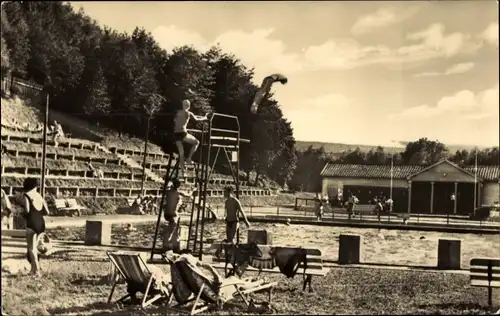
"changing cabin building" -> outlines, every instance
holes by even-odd
[[[393,165],[391,181],[391,165],[360,165],[327,163],[321,172],[322,182],[322,195],[332,197],[337,195],[338,190],[342,191],[345,197],[351,192],[358,198],[361,204],[367,204],[376,196],[389,198],[392,184],[393,211],[402,213],[437,214],[457,214],[468,215],[474,210],[474,199],[477,206],[486,205],[492,205],[499,202],[500,196],[500,166],[477,166],[477,173],[474,166],[461,167],[445,159],[430,166],[406,165]],[[476,196],[474,196],[474,188],[476,188]],[[454,199],[450,197],[454,194]]]

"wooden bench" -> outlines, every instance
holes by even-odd
[[[22,229],[3,229],[2,232],[2,237],[21,238],[26,238],[26,230]]]
[[[470,276],[471,286],[478,287],[487,287],[488,291],[488,305],[492,307],[492,288],[500,288],[500,258],[473,258],[470,262]]]
[[[303,289],[304,291],[309,284],[309,291],[312,292],[312,277],[314,276],[325,277],[330,270],[330,268],[324,267],[323,263],[321,250],[314,248],[304,248],[307,252],[307,266],[304,271],[304,264],[300,263],[296,276],[305,275],[306,277],[303,282]],[[213,260],[215,264],[214,267],[218,269],[226,269],[226,265],[225,254],[221,253],[221,257],[214,256]],[[260,269],[250,266],[245,270],[248,271],[282,274],[278,267],[275,267],[271,269],[265,269],[267,268]],[[211,245],[211,249],[223,249],[226,244],[218,242]],[[269,247],[291,248],[295,249],[300,247],[269,245]]]
[[[2,240],[1,244],[2,248],[2,254],[6,253],[17,254],[25,254],[27,249],[26,230],[24,229],[2,229]]]
[[[74,216],[79,216],[81,215],[81,211],[86,209],[85,207],[81,206],[77,203],[76,199],[55,199],[55,204],[56,210],[57,212],[61,212],[65,215]]]

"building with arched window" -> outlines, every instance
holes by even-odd
[[[485,205],[492,205],[500,201],[500,166],[477,166],[477,171],[474,166],[461,167],[445,159],[430,166],[395,165],[392,170],[390,165],[356,165],[327,163],[321,173],[323,196],[336,196],[339,189],[346,195],[351,192],[357,196],[361,204],[368,204],[369,200],[376,196],[392,197],[394,201],[393,211],[398,212],[448,214],[469,214],[474,208],[474,202],[476,206]]]

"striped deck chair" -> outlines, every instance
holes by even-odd
[[[170,299],[168,285],[163,281],[156,279],[159,277],[152,274],[139,254],[129,254],[114,252],[107,252],[107,255],[118,273],[114,278],[112,287],[108,299],[108,303],[111,303],[115,288],[121,276],[124,279],[127,285],[127,294],[116,301],[118,303],[130,298],[134,298],[136,293],[139,292],[143,294],[141,306],[145,307],[161,299]]]
[[[215,269],[207,264],[202,263],[190,255],[182,255],[173,263],[171,263],[173,290],[173,294],[180,305],[184,305],[194,300],[190,314],[193,315],[203,312],[212,307],[216,307],[222,309],[226,303],[233,299],[241,297],[248,308],[250,305],[248,294],[253,293],[267,291],[269,295],[268,305],[270,305],[272,298],[272,290],[277,284],[277,282],[266,282],[262,280],[241,279],[235,276],[224,278],[218,275]],[[186,300],[185,289],[189,289],[189,292],[195,294]],[[180,289],[184,289],[184,293],[178,293]],[[183,298],[178,298],[184,294]]]

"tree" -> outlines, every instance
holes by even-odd
[[[281,126],[282,130],[282,134],[281,138],[282,142],[281,151],[276,157],[273,162],[270,169],[268,170],[268,174],[271,178],[275,180],[283,187],[292,177],[296,167],[298,159],[297,154],[295,147],[295,140],[293,136],[293,130],[290,123],[285,120]]]
[[[166,88],[167,73],[165,72],[168,60],[168,56],[166,51],[162,49],[150,33],[145,31],[143,28],[137,28],[132,32],[131,38],[137,49],[140,58],[146,62],[154,71],[160,94],[164,97],[167,95]]]
[[[281,182],[285,182],[290,178],[296,164],[295,141],[290,123],[285,119],[279,105],[272,97],[272,92],[263,100],[260,115],[251,115],[249,108],[257,88],[252,82],[253,70],[245,67],[236,56],[224,53],[218,45],[205,52],[200,52],[189,46],[178,47],[167,53],[148,32],[141,28],[136,28],[131,35],[117,32],[109,28],[102,28],[82,11],[75,12],[70,4],[58,1],[45,2],[14,2],[2,5],[2,39],[6,45],[2,45],[2,65],[6,66],[8,60],[13,68],[26,74],[25,78],[41,84],[50,81],[51,107],[74,115],[82,113],[84,119],[98,121],[122,133],[143,137],[145,120],[152,125],[152,140],[172,143],[165,135],[173,132],[173,115],[183,99],[190,99],[193,113],[204,114],[214,111],[237,116],[239,120],[241,137],[252,140],[250,144],[242,144],[240,148],[241,168],[249,172],[253,170],[257,171],[257,181],[260,174],[267,174]],[[227,122],[215,122],[219,128],[232,129],[237,128],[235,120]]]
[[[451,161],[461,166],[465,166],[470,160],[470,153],[468,150],[464,149],[462,150],[457,150],[455,154],[451,157],[450,158]]]
[[[331,157],[325,151],[323,146],[317,149],[316,150],[311,146],[305,151],[298,154],[297,165],[292,177],[290,185],[293,189],[310,192],[317,192],[321,191],[321,178],[320,174],[326,163],[332,162]]]
[[[11,1],[12,2],[2,3],[1,10],[1,26],[2,38],[5,44],[2,41],[2,67],[4,64],[4,53],[9,53],[9,64],[11,68],[19,72],[24,72],[26,69],[27,62],[29,58],[30,46],[29,47],[28,37],[30,30],[23,14],[21,2]]]
[[[85,114],[96,119],[97,122],[99,122],[105,117],[111,113],[111,100],[108,93],[108,86],[101,66],[97,64],[97,69],[96,69],[92,80],[88,86],[88,90],[85,94],[85,99],[82,108]]]
[[[293,132],[291,128],[290,123],[283,119],[283,114],[276,101],[269,99],[262,102],[261,110],[254,120],[251,141],[253,169],[256,173],[255,182],[257,185],[260,174],[269,174],[276,158],[280,156],[288,140],[290,146],[293,141],[294,144]]]
[[[9,58],[9,53],[2,33],[1,40],[1,77],[4,78],[8,72],[9,73],[11,70],[11,66]]]
[[[214,76],[214,70],[210,67],[206,58],[192,47],[184,46],[179,48],[175,48],[166,63],[164,72],[168,75],[166,82],[167,89],[166,90],[168,105],[173,111],[179,107],[182,99],[190,99],[192,106],[192,111],[196,114],[203,114],[212,111],[210,104],[213,96],[213,91],[209,88],[213,84]]]
[[[389,163],[390,159],[390,155],[384,152],[384,148],[380,146],[378,146],[375,150],[371,149],[366,155],[365,159],[367,164],[379,164],[377,165]]]
[[[353,152],[352,150],[342,153],[342,154],[340,158],[338,158],[337,162],[348,164],[365,164],[367,159],[366,158],[366,154],[357,147]]]
[[[417,141],[413,142],[409,142],[406,146],[405,150],[402,154],[403,163],[413,165],[429,165],[434,163],[444,158],[448,157],[448,150],[446,146],[442,143],[438,141],[431,141],[426,138],[421,138]]]
[[[490,148],[487,148],[480,150],[476,148],[470,151],[464,149],[462,150],[458,150],[451,158],[452,161],[462,166],[471,165],[475,165],[476,154],[477,156],[477,161],[478,165],[500,165],[500,160],[499,162],[500,156],[499,147],[494,147]]]

